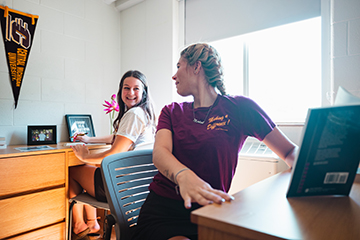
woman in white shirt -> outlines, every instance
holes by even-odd
[[[85,163],[85,165],[71,167],[69,173],[69,199],[85,191],[100,201],[106,202],[106,198],[103,184],[100,169],[90,164],[100,164],[103,158],[110,155],[135,149],[139,145],[148,144],[152,144],[154,140],[155,126],[155,116],[152,103],[149,94],[148,84],[145,75],[138,71],[128,71],[123,76],[121,80],[117,96],[117,100],[119,104],[119,113],[113,124],[115,130],[114,134],[102,137],[75,136],[73,137],[85,143],[110,143],[112,144],[110,149],[100,153],[90,153],[88,149],[85,145],[76,145],[72,146],[74,152],[78,159]],[[96,218],[96,209],[90,206],[85,206],[87,221],[83,220],[83,206],[75,204],[73,208],[73,232],[72,239],[88,239],[87,234],[97,232],[100,228]]]

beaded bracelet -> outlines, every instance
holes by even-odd
[[[179,187],[178,183],[176,179],[177,179],[178,174],[186,170],[191,170],[188,168],[184,168],[180,170],[175,174],[174,181],[175,185],[176,183],[175,189],[178,196],[179,194]]]

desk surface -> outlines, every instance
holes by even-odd
[[[78,159],[77,159],[70,146],[65,146],[66,143],[62,142],[61,142],[57,144],[44,144],[54,149],[49,149],[34,151],[23,152],[19,150],[15,149],[21,147],[32,147],[37,145],[26,146],[28,145],[11,145],[4,149],[0,149],[0,160],[3,159],[17,157],[31,156],[38,155],[55,153],[64,152],[67,154],[67,167],[74,166],[83,164],[85,164]],[[107,145],[101,144],[89,144],[88,147],[91,153],[95,153],[102,152],[107,149],[108,149],[112,146],[108,144]]]
[[[284,172],[271,177],[249,187],[235,194],[234,193],[235,201],[223,203],[222,205],[214,204],[201,208],[192,212],[191,221],[199,225],[199,239],[233,239],[257,239],[261,240],[274,239],[324,239],[328,240],[333,239],[360,239],[360,184],[357,178],[348,197],[316,197],[286,198],[286,194],[291,176],[290,170]]]
[[[57,144],[43,144],[52,148],[51,150],[47,149],[37,151],[33,151],[23,152],[15,148],[24,147],[29,147],[44,146],[42,145],[9,145],[4,149],[0,149],[0,156],[3,157],[8,157],[15,156],[20,154],[23,155],[27,155],[42,154],[45,152],[71,151],[72,151],[71,147],[70,146],[66,146],[66,144],[70,144],[71,143],[61,142]],[[100,144],[91,144],[87,146],[92,149],[103,148],[109,148],[110,145]]]

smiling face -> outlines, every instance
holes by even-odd
[[[122,101],[124,102],[128,109],[129,109],[135,106],[142,100],[143,90],[143,86],[142,82],[138,79],[134,77],[128,77],[124,79],[124,81],[121,94]]]
[[[179,95],[184,96],[192,95],[192,89],[194,89],[194,81],[192,81],[192,78],[193,74],[190,74],[194,71],[194,67],[188,65],[187,61],[181,57],[178,62],[177,65],[177,69],[178,69],[176,73],[172,78],[175,82],[176,87]]]

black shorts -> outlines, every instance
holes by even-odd
[[[132,230],[133,237],[132,240],[166,240],[175,236],[184,236],[189,238],[192,240],[197,240],[197,225],[190,222],[190,212],[200,207],[200,206],[194,203],[191,209],[184,208],[184,202],[163,197],[151,191],[148,196],[141,209],[139,218],[136,226]]]
[[[94,177],[95,193],[95,198],[98,200],[96,201],[107,202],[106,196],[104,188],[103,180],[101,174],[101,169],[99,168],[98,167],[95,171]]]

